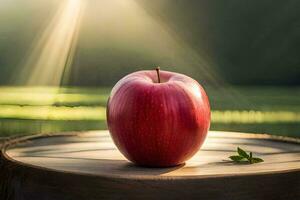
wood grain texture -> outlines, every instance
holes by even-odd
[[[113,144],[107,131],[94,131],[81,133],[57,134],[49,136],[44,135],[20,138],[9,141],[2,148],[0,168],[1,179],[0,186],[0,199],[142,199],[180,199],[184,198],[195,199],[300,199],[300,146],[297,139],[275,137],[264,135],[245,134],[229,132],[210,132],[204,145],[196,155],[184,165],[171,168],[142,168],[129,163],[118,151]],[[237,146],[252,152],[266,161],[255,165],[242,164],[235,164],[229,161],[227,157],[234,153]]]

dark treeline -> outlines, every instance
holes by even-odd
[[[128,0],[128,5],[118,6],[118,0],[87,0],[86,10],[81,23],[80,30],[72,67],[68,72],[69,79],[65,84],[74,85],[111,85],[126,74],[136,70],[150,69],[159,64],[164,69],[185,73],[201,81],[210,83],[223,81],[234,84],[259,85],[300,85],[300,1],[294,0],[230,0],[226,1],[210,0]],[[34,0],[27,1],[17,0],[0,0],[0,85],[13,84],[11,79],[14,73],[18,73],[39,32],[43,31],[53,15],[60,1]],[[105,15],[99,12],[99,8],[107,6],[110,2],[114,2]]]

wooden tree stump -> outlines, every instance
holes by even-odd
[[[2,146],[0,165],[0,199],[48,200],[83,199],[178,199],[227,199],[231,200],[256,199],[276,199],[293,200],[300,199],[300,146],[297,139],[289,139],[263,135],[211,131],[202,148],[195,156],[184,165],[171,168],[145,168],[137,166],[127,161],[119,152],[114,145],[107,131],[89,131],[91,132],[69,133],[46,135],[38,135],[14,139],[7,142]],[[235,154],[237,145],[250,152],[266,161],[258,164],[236,164],[228,160],[228,156]]]

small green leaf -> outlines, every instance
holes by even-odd
[[[232,160],[237,162],[242,160],[245,158],[243,157],[238,155],[235,155],[228,157]]]
[[[264,160],[260,158],[254,157],[250,160],[252,160],[252,163],[257,163],[264,162]]]
[[[260,158],[254,157],[253,158],[253,153],[251,152],[247,153],[242,149],[238,147],[237,146],[237,151],[239,155],[233,155],[228,157],[233,161],[237,162],[238,163],[247,163],[252,164],[257,163],[264,162],[264,160]]]
[[[237,150],[238,154],[244,158],[245,158],[249,159],[249,155],[243,150],[241,148],[237,147]]]

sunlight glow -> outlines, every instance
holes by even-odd
[[[82,38],[85,38],[81,48],[90,49],[102,49],[103,52],[112,51],[112,53],[107,55],[115,55],[114,51],[119,52],[129,55],[134,55],[141,56],[141,61],[161,66],[165,70],[174,71],[174,66],[180,73],[201,74],[203,80],[210,80],[215,83],[221,77],[217,77],[216,73],[208,57],[195,51],[193,47],[186,41],[182,37],[172,26],[159,17],[160,13],[153,12],[142,3],[136,0],[102,0],[100,1],[89,1],[87,5],[87,11],[83,23]],[[133,66],[141,69],[146,69],[154,66],[143,66]],[[130,63],[131,57],[128,57]],[[125,62],[124,67],[127,67]]]
[[[40,36],[38,36],[37,43],[34,45],[33,50],[25,62],[24,71],[23,73],[19,73],[21,77],[17,80],[21,80],[22,84],[33,85],[50,85],[59,86],[61,82],[64,72],[67,70],[71,63],[75,48],[80,21],[84,7],[82,0],[65,0],[56,14],[51,22]]]
[[[147,55],[147,59],[157,65],[166,66],[166,70],[172,70],[172,66],[176,66],[179,71],[194,74],[201,74],[203,80],[210,80],[215,83],[221,80],[213,68],[213,64],[209,57],[201,53],[195,51],[191,45],[187,42],[169,25],[161,19],[157,17],[159,13],[152,13],[146,6],[135,0],[107,0],[97,1],[75,0],[63,0],[55,15],[43,32],[37,35],[36,40],[28,51],[29,52],[22,64],[21,71],[16,72],[18,77],[12,80],[13,84],[22,85],[46,85],[59,86],[63,82],[69,81],[70,69],[77,44],[79,29],[82,29],[80,39],[81,49],[100,49],[104,50],[116,49],[116,52],[132,52],[137,55]],[[83,65],[79,67],[84,67],[85,63],[79,65]],[[77,79],[74,75],[72,78]]]

